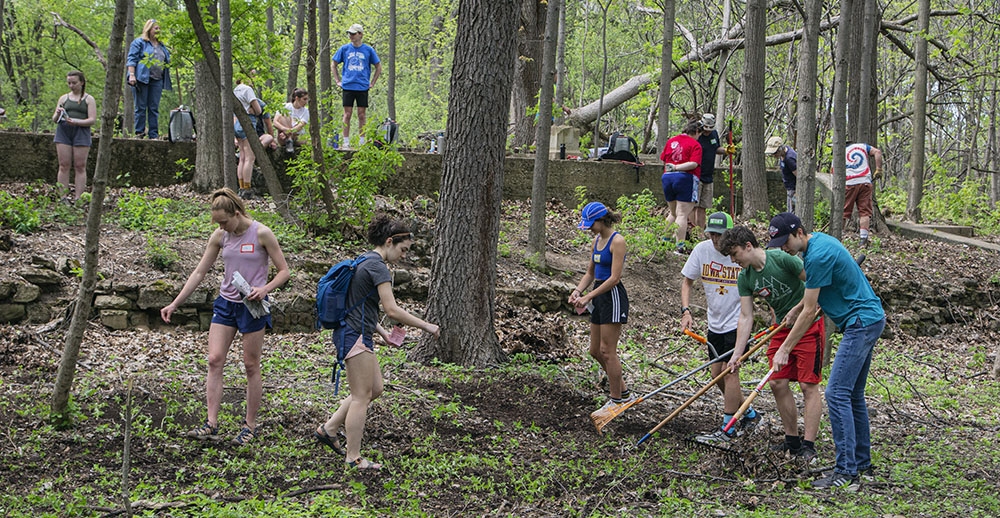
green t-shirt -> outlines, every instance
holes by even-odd
[[[760,296],[771,306],[779,323],[789,311],[802,300],[806,284],[798,277],[803,270],[803,261],[797,257],[790,255],[779,249],[766,250],[766,261],[762,270],[758,271],[751,267],[742,269],[737,282],[738,291],[740,296]]]

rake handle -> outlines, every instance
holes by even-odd
[[[761,392],[764,386],[775,372],[773,366],[761,380],[740,406],[738,410],[722,430],[727,433],[728,433],[731,428],[751,405],[753,401]]]

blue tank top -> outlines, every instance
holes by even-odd
[[[594,264],[595,280],[600,281],[606,280],[611,276],[612,270],[613,255],[610,245],[614,238],[618,233],[614,232],[605,245],[604,249],[600,251],[597,250],[597,243],[599,239],[595,240],[593,248],[592,261]]]

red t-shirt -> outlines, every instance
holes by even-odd
[[[697,140],[685,134],[681,134],[669,139],[660,157],[662,161],[676,165],[682,164],[686,162],[694,162],[698,164],[692,171],[681,171],[688,172],[699,178],[701,173],[700,164],[702,157],[702,149]]]

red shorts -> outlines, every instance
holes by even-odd
[[[789,355],[789,362],[779,371],[772,375],[770,379],[785,379],[807,383],[819,383],[821,379],[825,334],[824,319],[820,318],[809,328]],[[771,361],[782,344],[791,330],[786,328],[780,331],[772,338],[766,354]]]

